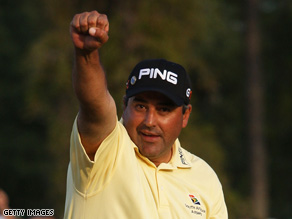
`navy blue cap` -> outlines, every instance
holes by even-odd
[[[180,106],[184,104],[186,105],[189,104],[192,92],[190,79],[184,68],[180,65],[176,63],[171,62],[164,59],[153,59],[142,61],[136,65],[129,76],[127,83],[126,93],[126,97],[128,98],[145,91],[154,91],[159,92],[165,95],[173,101],[176,105]]]

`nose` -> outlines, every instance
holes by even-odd
[[[149,108],[151,109],[148,109],[145,115],[144,124],[148,127],[155,127],[157,122],[157,115],[155,109]]]

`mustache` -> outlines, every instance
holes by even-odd
[[[145,125],[143,125],[139,127],[138,126],[137,131],[142,133],[143,134],[150,135],[154,135],[158,136],[162,135],[162,134],[161,130],[160,130],[155,127],[149,127]]]

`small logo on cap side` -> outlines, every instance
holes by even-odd
[[[130,81],[131,85],[134,85],[136,83],[137,79],[135,76],[133,76]]]
[[[192,92],[190,88],[189,87],[186,91],[186,95],[190,100]]]

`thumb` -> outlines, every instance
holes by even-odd
[[[91,36],[95,36],[96,30],[96,28],[92,27],[89,29],[89,33]]]
[[[108,36],[108,32],[99,28],[93,27],[91,27],[88,32],[90,33],[88,34],[92,37],[93,37],[102,44],[106,43],[109,38]]]

